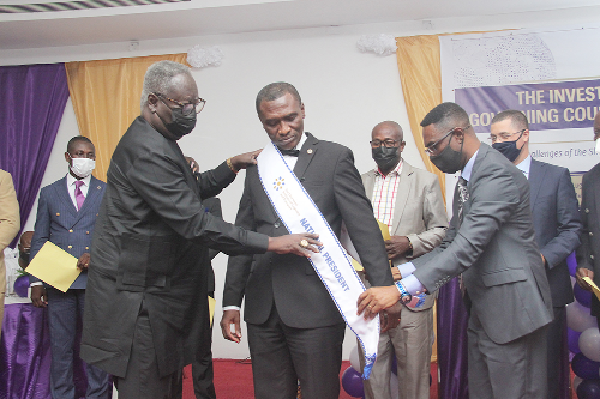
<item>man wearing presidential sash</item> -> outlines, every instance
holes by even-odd
[[[224,338],[240,342],[240,305],[245,295],[245,317],[252,360],[255,398],[295,398],[299,380],[303,399],[337,399],[340,391],[339,381],[345,320],[357,334],[361,326],[353,327],[352,315],[356,315],[356,299],[338,300],[351,291],[362,286],[353,270],[348,271],[347,260],[338,250],[343,221],[372,285],[394,285],[383,240],[354,162],[352,152],[344,146],[321,140],[304,131],[305,108],[296,89],[288,83],[274,83],[264,87],[258,94],[256,104],[259,118],[271,141],[258,159],[258,166],[247,168],[245,186],[235,224],[270,236],[279,236],[298,229],[317,233],[323,245],[320,254],[313,254],[311,261],[284,255],[235,256],[230,258],[223,297],[224,314],[221,322]],[[273,169],[265,165],[279,165],[282,175],[273,175]],[[297,223],[287,217],[296,213]],[[274,164],[260,164],[270,159]]]

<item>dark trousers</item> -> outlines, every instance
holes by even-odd
[[[341,369],[342,345],[345,329],[345,324],[338,324],[324,327],[308,328],[297,328],[286,326],[281,320],[274,306],[267,322],[261,325],[247,324],[248,338],[252,360],[252,365],[255,399],[296,399],[298,380],[300,383],[303,399],[338,399],[340,391],[339,374]]]
[[[152,335],[148,313],[146,309],[142,308],[138,317],[135,328],[132,347],[125,378],[115,377],[117,386],[119,399],[170,399],[174,398],[173,389],[173,374],[161,377],[159,372],[156,353]]]
[[[566,348],[566,310],[564,306],[562,307],[553,307],[554,318],[547,328],[547,376],[548,386],[547,399],[557,399],[569,396],[561,394],[560,389],[569,387],[570,370],[569,369],[569,352]]]
[[[73,399],[77,396],[73,376],[73,370],[75,351],[75,345],[81,341],[81,331],[78,331],[78,318],[82,318],[85,304],[85,289],[74,289],[63,292],[48,286],[48,306],[49,328],[52,351],[51,378],[52,395],[54,399]],[[94,366],[86,364],[87,383],[86,398],[108,398],[108,374]]]

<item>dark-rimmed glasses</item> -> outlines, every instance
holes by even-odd
[[[206,102],[203,98],[198,98],[194,101],[185,103],[177,101],[171,98],[165,96],[160,93],[154,93],[164,104],[163,98],[173,103],[178,105],[181,110],[183,115],[189,115],[195,112],[196,114],[200,113],[203,109]]]
[[[383,145],[386,147],[394,147],[400,141],[391,139],[380,140],[376,139],[370,141],[372,148],[377,148]]]
[[[437,152],[438,148],[437,148],[440,143],[449,136],[453,133],[460,129],[464,131],[470,127],[470,125],[469,125],[464,128],[462,128],[456,127],[451,130],[441,138],[433,143],[427,146],[426,147],[425,152],[430,156]]]

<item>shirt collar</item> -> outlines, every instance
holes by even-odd
[[[73,187],[76,180],[77,182],[77,179],[70,174],[72,173],[67,173],[66,178],[67,186],[69,189],[72,185]],[[84,182],[84,186],[89,187],[91,179],[91,175],[90,175],[81,180]]]
[[[402,171],[403,160],[402,157],[394,169],[391,170],[388,174],[388,176],[394,174],[400,176],[400,175]],[[375,174],[379,176],[386,176],[379,170],[378,166],[375,170]]]
[[[297,145],[292,149],[295,150],[300,150],[305,142],[306,142],[306,134],[303,132],[302,132],[300,140]]]
[[[467,163],[463,169],[461,173],[461,177],[462,176],[464,180],[469,181],[471,176],[475,160],[479,150],[477,150],[472,156]]]
[[[520,170],[527,176],[529,175],[529,172],[531,164],[531,159],[532,159],[530,155],[528,155],[525,159],[515,166]]]

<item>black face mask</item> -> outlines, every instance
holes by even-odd
[[[380,170],[384,171],[391,170],[398,163],[399,159],[398,151],[398,147],[386,147],[382,145],[376,148],[372,148],[372,156],[374,160],[377,164]]]
[[[464,143],[464,139],[461,145],[461,151],[456,151],[452,149],[449,143],[439,155],[430,157],[431,162],[435,165],[438,169],[447,174],[453,174],[462,168],[462,147]]]
[[[172,113],[172,122],[165,123],[161,116],[157,114],[165,126],[169,133],[175,137],[175,140],[178,140],[185,135],[189,134],[193,130],[196,125],[197,121],[197,116],[196,112],[192,112],[192,114],[188,115],[183,115],[181,108],[174,108],[176,109],[171,109]]]
[[[519,149],[517,149],[516,142],[522,137],[523,131],[517,140],[511,141],[505,141],[500,143],[496,143],[492,144],[492,148],[493,148],[501,153],[512,162],[514,162],[520,154],[523,146]]]

